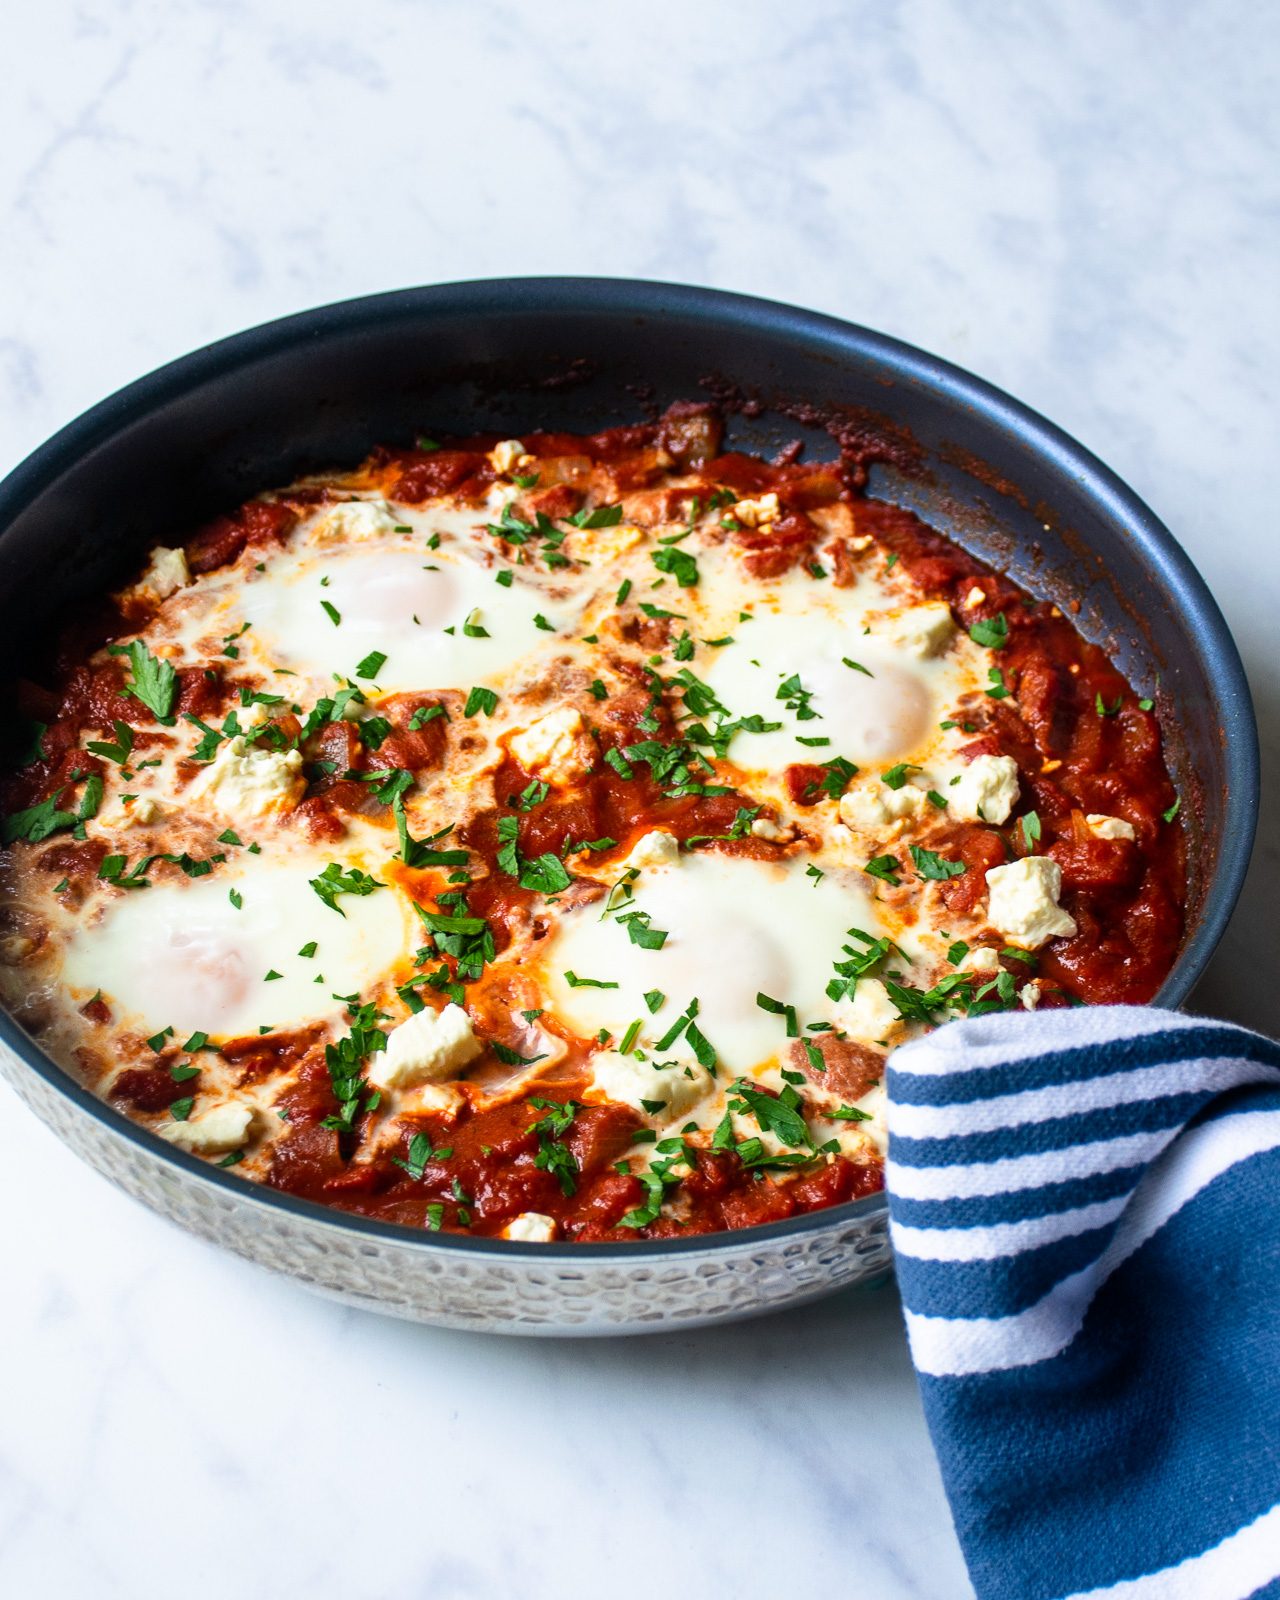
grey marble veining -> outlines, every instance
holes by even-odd
[[[1280,1033],[1277,810],[1276,541],[1270,486],[1279,385],[1280,25],[1269,10],[1229,4],[1080,3],[656,0],[642,8],[582,0],[495,4],[312,0],[53,0],[5,19],[0,166],[0,469],[113,387],[202,342],[307,304],[415,282],[531,271],[682,278],[797,301],[894,333],[973,368],[1043,411],[1101,454],[1169,523],[1208,578],[1242,646],[1258,700],[1270,779],[1250,889],[1199,997],[1203,1007]],[[967,1593],[890,1293],[848,1295],[769,1321],[713,1333],[594,1346],[477,1340],[340,1310],[184,1237],[106,1188],[5,1095],[0,1100],[7,1360],[0,1420],[0,1592],[120,1600],[238,1595],[538,1597],[601,1590],[628,1600],[674,1579],[751,1596],[792,1584],[882,1600]]]

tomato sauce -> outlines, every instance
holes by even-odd
[[[945,600],[962,629],[984,624],[1006,630],[993,656],[1008,695],[972,697],[961,712],[971,754],[1004,752],[1017,758],[1024,812],[1034,810],[1040,832],[967,824],[951,846],[969,870],[940,886],[944,902],[958,914],[976,909],[987,869],[1032,849],[1057,861],[1077,933],[1039,952],[1046,1005],[1149,1001],[1172,966],[1183,930],[1187,848],[1153,710],[1053,605],[1036,601],[903,509],[865,498],[860,463],[799,463],[792,448],[773,463],[720,449],[720,423],[705,406],[674,406],[659,423],[611,429],[594,435],[526,434],[527,447],[554,467],[524,498],[524,514],[567,519],[584,503],[582,484],[595,464],[609,467],[618,491],[652,490],[655,516],[671,516],[659,485],[672,469],[701,475],[700,494],[777,495],[782,513],[764,528],[729,527],[747,570],[764,581],[811,561],[822,543],[837,587],[852,580],[853,546],[810,513],[841,507],[859,538],[870,535],[908,571],[926,598]],[[585,1056],[575,1041],[556,1081],[508,1100],[461,1095],[452,1111],[397,1117],[392,1139],[379,1138],[372,1110],[342,1129],[319,1027],[229,1042],[221,1052],[244,1086],[287,1072],[292,1081],[275,1104],[286,1129],[273,1148],[269,1185],[362,1216],[429,1228],[495,1234],[524,1211],[554,1218],[562,1238],[585,1241],[683,1236],[768,1223],[873,1193],[883,1185],[879,1163],[830,1154],[778,1178],[748,1169],[733,1151],[689,1147],[688,1168],[661,1215],[640,1228],[621,1224],[645,1202],[644,1184],[616,1166],[646,1122],[626,1105],[585,1105]],[[465,889],[470,914],[487,919],[498,953],[536,916],[540,897],[498,868],[499,818],[517,816],[520,855],[566,857],[604,839],[626,847],[654,827],[734,853],[767,858],[777,847],[733,826],[748,801],[724,769],[698,774],[712,791],[672,798],[640,762],[626,778],[608,763],[523,811],[513,805],[535,778],[507,754],[494,776],[495,808],[476,812],[457,835],[485,867]],[[174,737],[125,688],[119,660],[86,665],[87,654],[142,616],[136,597],[72,623],[56,650],[49,681],[18,686],[21,710],[43,726],[36,758],[0,781],[0,801],[7,812],[38,804],[102,765],[81,748],[83,737],[110,738],[117,720],[129,724],[139,754]],[[393,695],[378,708],[391,727],[375,756],[348,721],[327,724],[308,745],[308,788],[298,818],[317,837],[339,837],[343,814],[371,807],[361,773],[395,766],[419,775],[442,766],[452,737],[449,714],[412,726],[424,706],[460,710],[457,694]],[[367,468],[394,498],[415,504],[442,493],[479,500],[494,482],[489,436],[375,452]],[[252,503],[194,533],[184,548],[192,573],[207,573],[285,538],[315,490]],[[602,748],[616,756],[644,740],[671,741],[671,712],[638,673],[598,709]],[[212,721],[237,702],[234,668],[223,660],[179,672],[177,711]],[[824,1087],[856,1099],[879,1079],[883,1056],[828,1034],[820,1039]],[[154,1064],[116,1077],[112,1098],[133,1112],[160,1113],[182,1096],[163,1053]],[[491,1039],[520,1042],[514,992],[480,982],[467,1002]],[[105,847],[62,839],[40,847],[39,866],[74,882],[97,873]],[[798,763],[784,772],[789,797],[802,811],[823,799],[824,766]],[[670,645],[667,620],[631,617],[610,623],[655,652]],[[1130,822],[1136,838],[1098,839],[1084,821],[1093,812]],[[817,1082],[812,1061],[797,1042],[790,1063],[803,1078]],[[448,892],[442,874],[423,873],[420,900]],[[580,881],[567,894],[601,893]]]

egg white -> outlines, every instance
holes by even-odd
[[[496,581],[503,566],[488,566],[465,548],[429,550],[423,541],[394,538],[372,544],[341,547],[297,547],[275,559],[244,583],[237,602],[238,617],[250,626],[240,648],[263,663],[317,679],[354,678],[359,665],[374,651],[387,657],[372,677],[383,692],[443,689],[493,683],[553,638],[533,620],[540,612],[558,633],[568,625],[570,612],[512,568],[509,587]]]
[[[695,998],[698,1024],[730,1071],[743,1071],[787,1051],[784,1019],[758,1007],[759,992],[796,1007],[800,1024],[832,1020],[832,1004],[825,991],[850,929],[857,926],[877,938],[885,931],[869,896],[849,874],[832,872],[817,881],[805,874],[803,862],[776,864],[706,852],[687,854],[675,865],[645,868],[633,885],[633,898],[624,904],[614,895],[615,912],[648,912],[651,927],[668,933],[661,950],[644,949],[631,941],[627,925],[594,904],[562,912],[554,935],[540,947],[548,1007],[578,1033],[589,1038],[605,1028],[617,1039],[636,1018],[643,1022],[638,1042],[651,1047]],[[652,1013],[644,995],[658,989],[665,999]],[[567,975],[617,986],[607,989],[571,983]],[[682,1044],[665,1053],[680,1055]]]
[[[77,926],[66,945],[62,975],[72,989],[88,995],[100,990],[118,1022],[149,1035],[171,1025],[179,1037],[200,1029],[216,1039],[340,1017],[345,1007],[335,996],[355,993],[384,978],[407,947],[410,935],[406,903],[394,889],[385,886],[365,897],[341,896],[342,915],[326,906],[308,883],[325,863],[306,859],[273,863],[262,857],[243,857],[234,868],[192,880],[165,882],[115,898],[95,921]],[[310,960],[297,953],[313,940],[318,948]],[[242,899],[238,909],[229,896],[232,890]]]
[[[696,670],[733,718],[754,715],[782,725],[773,732],[736,734],[730,756],[739,766],[776,773],[790,763],[829,761],[834,755],[867,765],[916,757],[935,741],[939,723],[972,679],[972,664],[964,653],[948,651],[923,661],[894,644],[889,620],[903,602],[893,589],[873,575],[841,590],[798,570],[770,582],[746,581],[724,569],[724,557],[708,559],[707,600],[693,596],[696,623],[707,638],[730,638],[733,642],[697,651]],[[781,685],[796,678],[805,697],[790,710]]]

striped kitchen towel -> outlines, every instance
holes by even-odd
[[[1227,1600],[1280,1595],[1280,1046],[1241,1028],[1141,1007],[995,1015],[955,1023],[897,1051],[888,1070],[890,1144],[887,1181],[899,1283],[927,1417],[974,1586],[981,1600],[1053,1600],[1086,1596],[1122,1600]]]

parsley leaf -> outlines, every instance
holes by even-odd
[[[123,692],[147,706],[162,724],[172,725],[171,713],[176,692],[177,674],[170,662],[152,655],[144,641],[136,640],[126,647],[111,646],[111,652],[128,656],[132,675]]]
[[[493,689],[477,686],[470,689],[464,708],[464,715],[471,718],[481,712],[491,717],[497,706],[499,697]]]
[[[345,913],[337,903],[337,896],[348,893],[363,897],[371,894],[383,884],[358,869],[344,870],[339,863],[332,862],[317,877],[309,880],[311,886],[326,905],[345,918]]]
[[[922,878],[939,881],[946,881],[964,874],[967,869],[966,863],[946,858],[912,843],[909,847],[916,870]]]
[[[658,571],[674,577],[681,588],[693,588],[699,583],[699,573],[696,558],[690,553],[668,545],[652,553],[653,564]]]
[[[3,842],[7,845],[19,839],[40,842],[55,832],[74,826],[77,820],[76,813],[58,810],[58,803],[65,792],[65,787],[35,806],[10,814],[3,821]]]
[[[519,883],[523,888],[545,895],[552,895],[562,891],[570,886],[572,879],[559,857],[548,851],[535,859],[524,863],[519,874]]]
[[[901,790],[905,785],[907,773],[921,769],[912,763],[901,762],[880,774],[881,780],[886,786],[895,791]]]
[[[1006,614],[1002,612],[992,619],[975,623],[968,630],[970,639],[977,645],[993,649],[1003,649],[1008,642],[1009,628]]]
[[[800,1097],[790,1084],[776,1097],[756,1088],[746,1079],[737,1079],[732,1087],[732,1095],[743,1103],[741,1108],[730,1101],[731,1108],[751,1112],[762,1130],[774,1133],[785,1145],[806,1149],[812,1149],[812,1139],[800,1110]]]
[[[567,520],[577,527],[585,530],[617,525],[622,521],[622,504],[609,504],[588,510],[584,508],[573,514]]]
[[[577,1160],[570,1148],[562,1142],[561,1136],[569,1130],[580,1108],[572,1099],[562,1103],[531,1096],[527,1104],[546,1113],[543,1117],[530,1124],[529,1130],[539,1138],[539,1149],[534,1158],[535,1166],[555,1177],[565,1197],[572,1196],[576,1191],[579,1168]]]
[[[432,847],[432,841],[442,836],[439,832],[429,840],[415,840],[410,834],[401,794],[396,793],[392,801],[392,808],[400,843],[400,857],[410,868],[466,866],[470,855],[466,849],[439,850]],[[443,833],[452,831],[446,828]]]
[[[898,887],[902,881],[896,874],[901,865],[897,857],[887,854],[874,857],[866,863],[863,869],[867,874]]]
[[[122,765],[126,762],[134,747],[133,731],[128,724],[120,720],[113,719],[113,726],[116,736],[116,742],[89,741],[86,747],[88,751]]]

